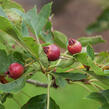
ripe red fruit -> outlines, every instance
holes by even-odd
[[[21,64],[17,63],[12,63],[9,67],[9,76],[13,78],[14,79],[16,79],[20,77],[23,73],[24,72],[24,68]]]
[[[68,47],[68,51],[72,54],[80,53],[82,49],[82,46],[80,42],[74,39],[70,39],[69,42]]]
[[[43,47],[44,51],[45,52],[47,56],[49,61],[54,61],[58,59],[59,59],[60,55],[60,49],[55,45],[53,44],[45,47]]]

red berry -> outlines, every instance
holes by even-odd
[[[9,73],[10,77],[14,78],[12,79],[17,79],[18,78],[23,74],[24,70],[24,68],[21,64],[17,63],[12,63],[9,67]]]
[[[60,55],[60,49],[55,45],[53,44],[45,47],[43,47],[44,49],[44,51],[47,55],[49,61],[54,61],[58,59],[59,59]]]
[[[82,46],[80,42],[74,39],[70,39],[69,42],[68,47],[68,51],[72,54],[80,53],[82,49]]]

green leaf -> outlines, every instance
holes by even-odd
[[[8,68],[10,64],[10,61],[7,54],[4,50],[0,50],[0,73],[4,74],[4,73],[8,71]]]
[[[109,29],[109,13],[108,15],[109,11],[109,8],[104,9],[103,11],[94,23],[91,24],[87,27],[86,32],[90,34],[92,33],[105,31],[105,30]]]
[[[58,76],[54,79],[56,79],[55,82],[56,80],[56,85],[58,85],[60,87],[64,87],[67,83],[67,81],[63,78],[59,76]]]
[[[1,94],[0,95],[0,101],[3,103],[5,103],[7,99],[8,98],[12,98],[14,96],[12,94],[8,93],[3,93]]]
[[[78,61],[84,65],[87,65],[88,67],[89,63],[87,59],[87,54],[85,53],[80,53],[78,54],[77,54],[74,56],[77,60]]]
[[[91,67],[92,71],[93,71],[98,75],[104,75],[105,74],[103,70],[101,69],[103,68],[101,68],[94,63],[90,57],[88,58],[89,66]]]
[[[25,61],[25,58],[23,54],[19,52],[14,52],[12,53],[8,56],[10,60],[11,63],[16,62],[20,63],[20,64],[24,65]]]
[[[68,59],[64,59],[60,62],[62,63],[59,63],[59,65],[57,67],[65,68],[70,66],[75,62],[74,59],[75,58],[72,58]]]
[[[106,41],[104,40],[103,40],[102,36],[97,36],[93,37],[82,37],[77,40],[83,45],[81,46],[87,46],[88,44],[95,45],[93,44],[103,43]]]
[[[53,40],[53,36],[51,31],[52,27],[52,24],[49,20],[45,26],[44,25],[44,30],[40,32],[39,37],[42,41],[46,43],[50,43],[53,44],[54,43]]]
[[[67,48],[68,42],[67,38],[63,33],[56,31],[55,32],[54,30],[53,35],[54,42],[62,48]]]
[[[109,53],[107,52],[99,52],[101,53],[97,54],[96,59],[96,63],[103,64],[109,63]]]
[[[57,76],[62,77],[65,79],[69,79],[73,81],[85,79],[87,78],[87,75],[86,74],[76,73],[67,73],[69,72],[65,73],[58,73],[54,72],[53,74]]]
[[[104,104],[103,106],[98,109],[108,109],[109,108],[109,104]]]
[[[20,16],[18,15],[20,14],[18,14],[14,11],[10,9],[5,9],[4,11],[10,22],[11,21],[19,31],[20,30],[21,30],[22,17]]]
[[[0,30],[3,30],[0,32],[3,32],[4,34],[4,32],[8,34],[8,36],[12,38],[15,42],[17,42],[20,46],[21,47],[25,50],[27,51],[33,56],[33,52],[32,54],[33,51],[30,50],[30,46],[32,46],[27,44],[32,44],[30,43],[33,42],[33,41],[31,38],[30,40],[31,42],[29,43],[28,42],[29,39],[27,37],[22,37],[22,35],[20,31],[7,19],[1,16],[0,17],[1,25],[0,26]],[[22,41],[23,39],[24,38],[25,41]],[[35,52],[35,54],[37,50],[36,48]],[[34,47],[32,47],[32,50],[33,50]],[[35,57],[37,54],[34,55]],[[26,43],[26,47],[25,45]],[[36,45],[37,45],[36,43],[35,47]],[[29,50],[28,48],[29,46]]]
[[[43,50],[42,51],[40,54],[39,59],[41,63],[44,67],[48,68],[49,63],[47,55],[45,54]]]
[[[24,21],[30,28],[32,32],[36,35],[37,35],[36,28],[37,27],[35,27],[38,21],[37,22],[38,15],[37,14],[37,10],[36,5],[34,8],[29,10],[29,11],[26,12],[28,13],[22,13],[21,11],[17,10],[16,11],[18,14],[22,16]]]
[[[41,94],[43,95],[39,95],[31,98],[21,109],[47,109],[47,105],[46,107],[47,103],[47,95],[45,94]],[[51,97],[50,99],[50,105],[49,109],[61,109],[59,107]]]
[[[0,16],[0,30],[1,30],[12,36],[13,38],[19,40],[20,35],[16,28],[15,27],[7,18]]]
[[[52,22],[48,21],[46,25],[45,26],[45,30],[48,31],[46,30],[51,30],[52,28]]]
[[[0,109],[5,109],[5,108],[1,103],[0,105]]]
[[[24,21],[22,23],[22,36],[24,37],[28,37],[29,36],[29,32],[27,27]]]
[[[102,76],[104,75],[100,76],[102,75],[97,75],[92,71],[86,71],[88,74],[97,79],[101,82],[106,86],[109,86],[109,76]]]
[[[34,55],[34,56],[38,58],[40,53],[39,52],[39,46],[36,42],[36,40],[31,37],[23,37],[22,39],[25,44]]]
[[[107,101],[104,96],[100,93],[94,92],[95,93],[91,93],[88,97],[88,98],[93,99],[103,104],[105,104]]]
[[[1,41],[0,42],[0,49],[3,50],[1,49],[6,50],[6,48],[7,50],[6,45],[3,45],[5,44]]]
[[[53,38],[51,32],[47,31],[49,32],[40,32],[39,38],[43,41],[47,43],[48,43],[52,44],[53,42]]]
[[[87,53],[91,58],[93,61],[95,56],[94,54],[94,50],[91,45],[88,45],[87,48]]]
[[[1,6],[0,8],[0,16],[7,17],[5,13],[2,8]]]
[[[38,15],[37,24],[36,29],[38,35],[39,33],[47,23],[48,21],[48,19],[51,13],[51,9],[52,3],[49,3],[47,4],[43,7]]]
[[[3,2],[0,6],[5,9],[16,8],[22,11],[24,11],[24,10],[21,5],[11,0],[3,0],[5,1],[1,1]]]
[[[94,63],[92,59],[85,53],[80,53],[76,55],[75,54],[75,58],[82,64],[85,65],[90,66],[91,70],[93,71],[98,75],[104,75],[104,71],[98,66]]]
[[[18,79],[8,83],[4,84],[0,84],[0,91],[6,92],[7,93],[12,92],[16,92],[22,89],[25,85],[25,79],[26,81],[25,77],[22,77]]]
[[[105,91],[98,92],[94,92],[89,95],[88,98],[93,99],[101,103],[101,105],[100,109],[108,109],[109,107],[109,90],[103,90]]]
[[[51,5],[53,4],[50,3],[46,5],[41,9],[41,10],[39,14],[37,14],[36,7],[28,11],[24,17],[24,21],[25,20],[27,24],[30,24],[28,25],[32,28],[32,32],[33,30],[35,34],[37,37],[42,30],[48,21],[49,15],[50,17],[51,9]]]

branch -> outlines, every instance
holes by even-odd
[[[34,80],[30,79],[29,78],[26,82],[36,86],[39,87],[47,88],[48,86],[48,84],[39,82],[39,81]]]

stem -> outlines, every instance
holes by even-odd
[[[99,89],[95,86],[96,85],[91,82],[90,84],[94,87],[96,91],[99,91]]]
[[[96,87],[97,88],[100,90],[104,90],[104,88],[98,84],[94,82],[93,83]]]
[[[57,67],[59,65],[62,59],[59,59],[59,60],[56,65]]]
[[[47,88],[48,86],[48,84],[37,81],[36,80],[28,79],[26,82],[28,83],[36,86],[39,87]]]
[[[40,44],[40,42],[38,36],[36,36],[37,43]]]
[[[62,54],[62,56],[69,58],[72,58],[72,56],[66,54]]]
[[[50,88],[51,84],[50,75],[48,73],[48,84],[47,97],[47,109],[49,109],[50,101]]]
[[[35,61],[33,59],[33,61],[25,65],[24,67],[27,67],[33,64]]]
[[[62,60],[63,59],[59,59],[56,65],[57,67],[59,65]],[[67,51],[63,54],[66,55],[68,51]]]

